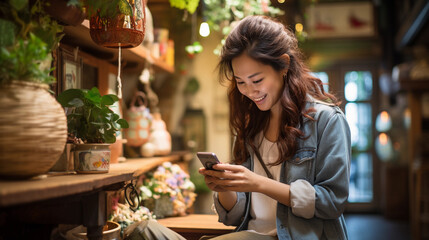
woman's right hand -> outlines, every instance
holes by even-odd
[[[221,205],[228,211],[232,209],[232,208],[235,204],[237,200],[237,196],[235,191],[231,191],[224,188],[227,186],[217,184],[216,182],[223,182],[220,180],[225,180],[226,176],[225,177],[226,172],[217,171],[213,170],[208,170],[204,168],[200,168],[199,171],[200,174],[204,175],[204,179],[207,186],[213,191],[218,192],[218,198]]]
[[[224,192],[228,191],[220,185],[216,184],[216,181],[222,179],[221,174],[222,176],[222,172],[212,170],[208,170],[204,168],[200,168],[199,171],[199,173],[203,175],[206,184],[212,191],[219,192]]]

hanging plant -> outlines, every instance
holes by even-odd
[[[196,10],[198,6],[199,2],[199,0],[169,0],[171,8],[172,7],[174,7],[180,9],[185,10],[190,13],[193,14]]]
[[[271,6],[270,0],[236,0],[232,1],[228,0],[203,0],[205,5],[204,17],[206,18],[210,28],[216,31],[220,31],[224,36],[224,40],[231,30],[235,23],[247,16],[254,15],[264,15],[274,17],[279,15],[283,15],[284,13],[281,9]],[[224,41],[223,40],[217,47],[214,51],[215,55],[219,55],[220,51]]]
[[[201,45],[198,41],[195,41],[193,44],[189,45],[186,46],[185,49],[187,53],[189,58],[192,59],[195,55],[195,54],[199,53],[203,51],[203,47]]]

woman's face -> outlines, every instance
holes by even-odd
[[[240,93],[247,97],[254,102],[261,111],[273,110],[275,106],[276,108],[281,106],[279,101],[283,88],[284,83],[282,77],[283,73],[277,71],[269,65],[265,65],[249,57],[247,54],[244,53],[232,60],[232,66],[238,89]]]

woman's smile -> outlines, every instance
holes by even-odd
[[[258,98],[254,98],[254,102],[257,103],[258,103],[265,99],[267,95],[263,95],[263,96]]]

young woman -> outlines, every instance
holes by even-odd
[[[200,173],[204,175],[207,186],[214,191],[214,202],[220,221],[227,225],[237,226],[236,232],[218,237],[219,239],[348,239],[343,213],[348,198],[351,150],[349,127],[335,97],[323,90],[322,81],[310,75],[310,70],[306,67],[295,36],[279,22],[264,16],[250,16],[240,21],[227,38],[221,54],[219,69],[221,79],[229,82],[228,94],[230,105],[230,128],[235,139],[232,164],[216,164],[214,169],[223,171],[200,169]]]

